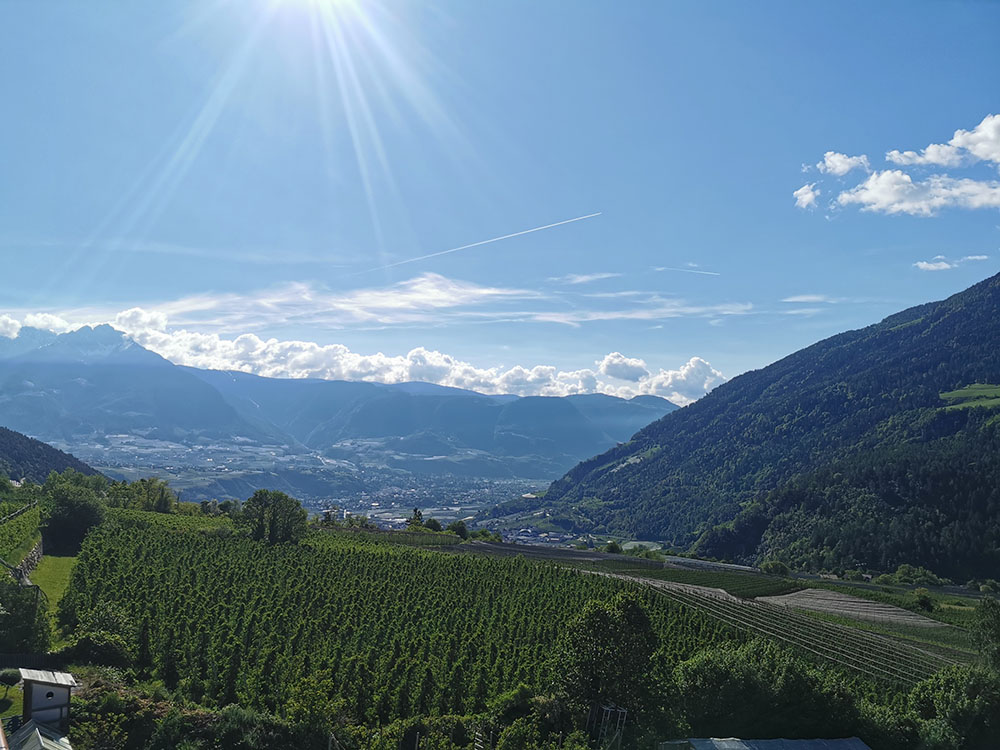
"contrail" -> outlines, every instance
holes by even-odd
[[[683,272],[716,276],[720,276],[720,273],[691,269],[671,267],[655,267],[654,271],[668,271]]]
[[[407,259],[361,271],[356,273],[368,273],[428,259],[512,238],[572,223],[599,216],[603,212],[597,212],[533,228],[512,233],[446,250],[436,252],[417,257]]]

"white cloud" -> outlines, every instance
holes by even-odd
[[[629,358],[618,352],[612,352],[597,362],[600,373],[609,377],[634,382],[638,382],[651,375],[644,360],[636,358]]]
[[[698,399],[726,380],[722,373],[714,368],[706,361],[699,357],[693,357],[677,370],[663,370],[639,382],[639,392],[662,396],[680,405],[685,405]]]
[[[601,280],[620,277],[623,274],[610,272],[599,272],[601,273],[583,274],[570,274],[558,277],[550,277],[549,281],[566,284],[575,285],[588,283]]]
[[[812,208],[816,205],[818,197],[822,191],[816,188],[816,183],[808,183],[793,192],[795,199],[795,203],[797,207],[803,209]]]
[[[8,315],[4,314],[0,316],[0,336],[8,338],[15,338],[18,334],[21,327],[21,323]]]
[[[727,303],[715,305],[690,305],[682,300],[661,298],[655,296],[645,300],[650,306],[624,310],[577,310],[566,312],[541,312],[532,314],[531,319],[537,322],[559,323],[572,326],[578,326],[586,322],[620,320],[659,320],[680,317],[701,317],[723,315],[748,315],[754,307],[749,303]]]
[[[110,322],[136,342],[176,364],[206,369],[239,371],[275,378],[313,378],[390,383],[421,381],[486,393],[551,396],[602,393],[627,398],[642,394],[660,395],[680,405],[688,404],[726,380],[724,376],[701,357],[694,357],[676,370],[651,371],[644,360],[612,352],[596,362],[597,369],[562,370],[550,365],[479,367],[440,351],[416,347],[402,355],[356,353],[343,344],[321,345],[311,341],[264,339],[251,332],[232,336],[173,328],[161,312],[132,308],[111,316]],[[59,317],[46,313],[25,315],[24,325],[45,323],[60,330],[76,328]],[[0,315],[0,335],[13,337],[23,325],[9,315]]]
[[[78,327],[73,325],[64,319],[56,315],[48,313],[30,313],[23,318],[22,325],[24,326],[51,331],[57,333],[63,333]]]
[[[957,130],[951,140],[946,143],[929,145],[919,152],[892,150],[886,154],[887,161],[900,165],[929,165],[951,167],[982,161],[1000,164],[1000,115],[988,115],[972,131]]]
[[[818,294],[800,294],[781,299],[783,303],[800,303],[809,304],[818,303],[835,304],[841,301],[840,299]]]
[[[121,331],[144,330],[164,331],[167,326],[167,315],[158,311],[147,311],[139,307],[135,307],[117,314],[114,319],[113,326]]]
[[[312,283],[296,282],[244,294],[196,295],[157,305],[153,313],[166,315],[174,324],[216,328],[221,331],[238,332],[256,329],[271,324],[277,319],[285,322],[331,329],[362,326],[426,323],[438,324],[450,316],[476,316],[469,308],[514,300],[541,299],[542,295],[532,291],[483,285],[449,278],[433,273],[426,273],[386,287],[361,288],[342,292],[332,292]]]
[[[1000,182],[975,180],[966,178],[959,179],[941,175],[936,175],[915,182],[910,176],[899,169],[873,172],[864,182],[839,194],[836,202],[842,206],[857,204],[862,210],[892,214],[902,213],[919,216],[933,216],[943,208],[956,207],[971,209],[984,208],[1000,208]]]
[[[833,151],[827,151],[822,161],[816,164],[816,168],[822,173],[831,174],[837,176],[842,176],[856,168],[860,168],[870,172],[871,170],[867,155],[851,156]]]
[[[842,176],[859,167],[870,173],[863,182],[839,193],[831,207],[857,205],[864,211],[929,217],[947,208],[983,209],[1000,208],[1000,181],[955,176],[943,173],[917,179],[899,169],[872,170],[867,155],[851,156],[828,150],[816,167],[820,173]],[[984,162],[1000,166],[1000,115],[990,114],[972,130],[957,130],[948,142],[931,144],[919,151],[890,150],[884,156],[889,163],[901,166],[931,166],[951,168]],[[798,208],[813,208],[817,203],[818,183],[809,183],[794,192]]]
[[[648,393],[664,396],[681,405],[692,402],[726,379],[701,358],[694,358],[677,370],[661,370],[653,375],[643,361],[612,352],[598,362],[598,369],[561,370],[549,365],[498,367],[482,368],[439,351],[418,347],[402,355],[359,354],[340,344],[324,345],[303,341],[264,340],[251,333],[229,339],[214,333],[202,333],[184,330],[133,329],[126,332],[140,344],[179,364],[208,369],[244,371],[268,377],[297,378],[308,377],[390,383],[421,381],[491,393],[554,396],[598,392],[625,397]],[[604,378],[627,381],[626,385],[617,384]],[[130,320],[140,320],[141,316],[133,315]]]
[[[990,256],[984,255],[971,255],[956,259],[950,259],[942,255],[938,255],[931,259],[931,261],[919,261],[913,264],[918,269],[924,271],[937,271],[950,270],[956,268],[968,262],[975,262],[988,260]]]

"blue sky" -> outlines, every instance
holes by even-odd
[[[772,3],[366,2],[362,0],[220,0],[192,3],[7,3],[0,6],[0,75],[6,114],[0,121],[0,250],[4,258],[0,331],[13,336],[19,323],[56,328],[110,321],[174,361],[277,375],[432,381],[518,393],[657,392],[684,403],[721,381],[840,331],[868,324],[904,307],[946,296],[998,271],[1000,254],[1000,116],[1000,5],[989,3]],[[398,266],[401,261],[600,212],[598,216]]]

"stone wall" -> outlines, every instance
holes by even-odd
[[[40,539],[33,548],[15,568],[20,571],[23,580],[28,578],[33,570],[36,568],[43,554],[43,544]]]

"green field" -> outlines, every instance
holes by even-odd
[[[4,718],[21,715],[22,707],[22,694],[19,687],[11,687],[6,696],[0,690],[0,718]]]
[[[974,384],[961,389],[940,394],[942,399],[950,402],[946,409],[961,409],[975,407],[1000,408],[1000,386],[988,384]]]
[[[42,589],[49,603],[49,614],[52,622],[53,646],[58,647],[64,643],[56,623],[57,606],[69,585],[72,570],[76,561],[77,557],[45,555],[31,575],[31,580]]]

